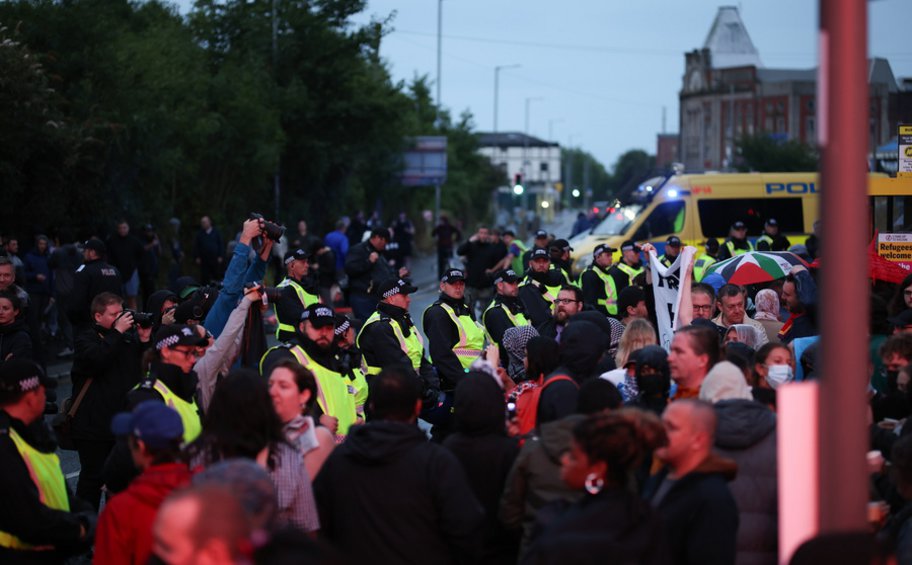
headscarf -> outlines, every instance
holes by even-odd
[[[780,302],[777,293],[771,289],[763,289],[758,292],[755,298],[756,309],[754,319],[759,320],[779,321]]]
[[[739,342],[749,346],[756,351],[761,346],[758,331],[754,326],[746,324],[734,324],[730,326],[726,335],[730,332],[734,330],[738,337]]]
[[[722,400],[737,399],[752,400],[751,390],[747,383],[743,372],[733,363],[726,361],[720,361],[707,374],[700,388],[699,398],[714,404]]]
[[[502,341],[504,347],[508,354],[508,360],[507,371],[510,377],[515,381],[522,381],[525,377],[524,361],[526,354],[526,346],[529,340],[535,337],[539,336],[539,332],[531,325],[509,327],[505,332]]]

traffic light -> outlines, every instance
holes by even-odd
[[[514,176],[514,181],[513,190],[516,195],[520,195],[524,193],[524,188],[522,184],[522,173],[516,173]]]

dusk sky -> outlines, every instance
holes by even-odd
[[[684,52],[702,47],[720,4],[719,0],[563,0],[443,0],[442,102],[455,116],[467,109],[473,114],[477,131],[493,130],[494,66],[518,64],[522,67],[500,71],[499,131],[524,131],[525,98],[537,98],[530,103],[530,134],[556,141],[585,149],[610,168],[621,153],[635,147],[655,153],[655,134],[661,131],[663,107],[667,112],[666,131],[678,131],[678,95],[684,69]],[[736,4],[765,68],[809,69],[817,66],[818,0],[747,0]],[[381,52],[396,81],[424,74],[436,81],[437,0],[368,0],[368,9],[355,20],[360,23],[392,16],[390,33],[382,41]],[[869,56],[887,57],[897,78],[912,77],[912,45],[909,41],[908,25],[912,20],[912,0],[878,0],[869,2]]]

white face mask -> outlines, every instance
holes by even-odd
[[[791,365],[781,364],[777,365],[767,365],[768,372],[766,379],[771,388],[775,389],[779,386],[794,379]]]

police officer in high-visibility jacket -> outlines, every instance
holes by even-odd
[[[296,336],[289,341],[267,350],[260,362],[260,373],[267,376],[275,363],[282,359],[294,359],[313,373],[317,386],[317,401],[314,407],[315,417],[323,425],[332,431],[337,442],[343,442],[351,425],[359,422],[355,401],[356,390],[349,380],[339,372],[333,346],[335,335],[335,313],[330,307],[319,304],[312,304],[303,312]]]
[[[526,310],[526,316],[533,326],[538,326],[551,318],[554,302],[560,289],[567,282],[561,270],[550,268],[551,258],[548,249],[536,247],[531,250],[529,266],[525,277],[519,286],[519,297]]]
[[[716,262],[716,256],[719,251],[719,243],[717,239],[713,238],[708,238],[704,244],[704,252],[695,259],[693,273],[694,281],[698,282],[702,281],[707,269]]]
[[[680,254],[682,246],[681,239],[673,235],[667,238],[666,243],[665,251],[662,255],[658,257],[659,262],[666,267],[670,267]]]
[[[747,238],[747,228],[744,222],[739,220],[733,223],[731,227],[729,236],[721,246],[717,258],[719,262],[741,254],[754,251],[754,247]]]
[[[430,356],[440,378],[442,390],[448,392],[454,390],[459,381],[464,377],[472,363],[481,356],[484,348],[484,329],[476,322],[474,312],[464,303],[465,285],[465,274],[460,269],[448,269],[441,278],[439,299],[426,309],[423,316],[423,328],[428,338]]]
[[[614,279],[616,288],[618,295],[625,288],[633,284],[635,278],[644,272],[644,268],[641,261],[640,256],[641,248],[633,240],[626,240],[621,245],[621,261],[613,266],[609,271],[609,275]]]
[[[764,227],[764,231],[756,241],[756,249],[759,251],[787,251],[791,245],[788,238],[781,234],[779,230],[779,226],[776,218],[768,218],[765,222]]]
[[[56,381],[48,378],[36,363],[23,359],[10,359],[0,364],[0,481],[0,563],[62,563],[70,556],[89,550],[92,541],[95,517],[88,504],[76,498],[69,492],[56,450],[57,446],[52,433],[43,420],[46,398],[46,389],[56,387]]]
[[[339,372],[349,381],[349,385],[353,388],[356,413],[359,423],[365,421],[365,407],[368,395],[368,385],[362,365],[363,356],[356,344],[356,332],[351,320],[343,314],[336,312],[335,317],[333,346]]]
[[[583,295],[583,301],[605,315],[616,316],[618,311],[617,306],[618,293],[614,279],[609,275],[613,261],[613,253],[618,250],[605,244],[598,244],[593,251],[593,261],[580,277],[580,285]]]
[[[385,368],[393,367],[414,375],[420,381],[422,393],[426,399],[436,398],[440,389],[439,380],[431,364],[424,353],[424,340],[409,315],[410,295],[418,289],[401,278],[393,278],[382,283],[378,289],[380,300],[377,309],[364,323],[355,341],[362,354],[362,368],[368,380]]]
[[[508,359],[507,352],[503,345],[503,337],[506,330],[512,327],[529,325],[530,323],[525,314],[525,308],[518,297],[519,290],[518,286],[519,278],[516,272],[512,269],[507,269],[498,273],[494,281],[496,295],[482,315],[482,319],[488,339],[492,343],[497,343],[501,351],[500,359],[504,361]]]
[[[309,306],[319,302],[318,291],[315,284],[308,276],[309,270],[308,255],[304,250],[300,249],[289,250],[285,255],[284,262],[286,269],[286,277],[275,287],[280,290],[280,296],[275,305],[275,312],[277,324],[276,338],[284,342],[293,338],[296,331],[296,325],[301,318],[303,311]]]

